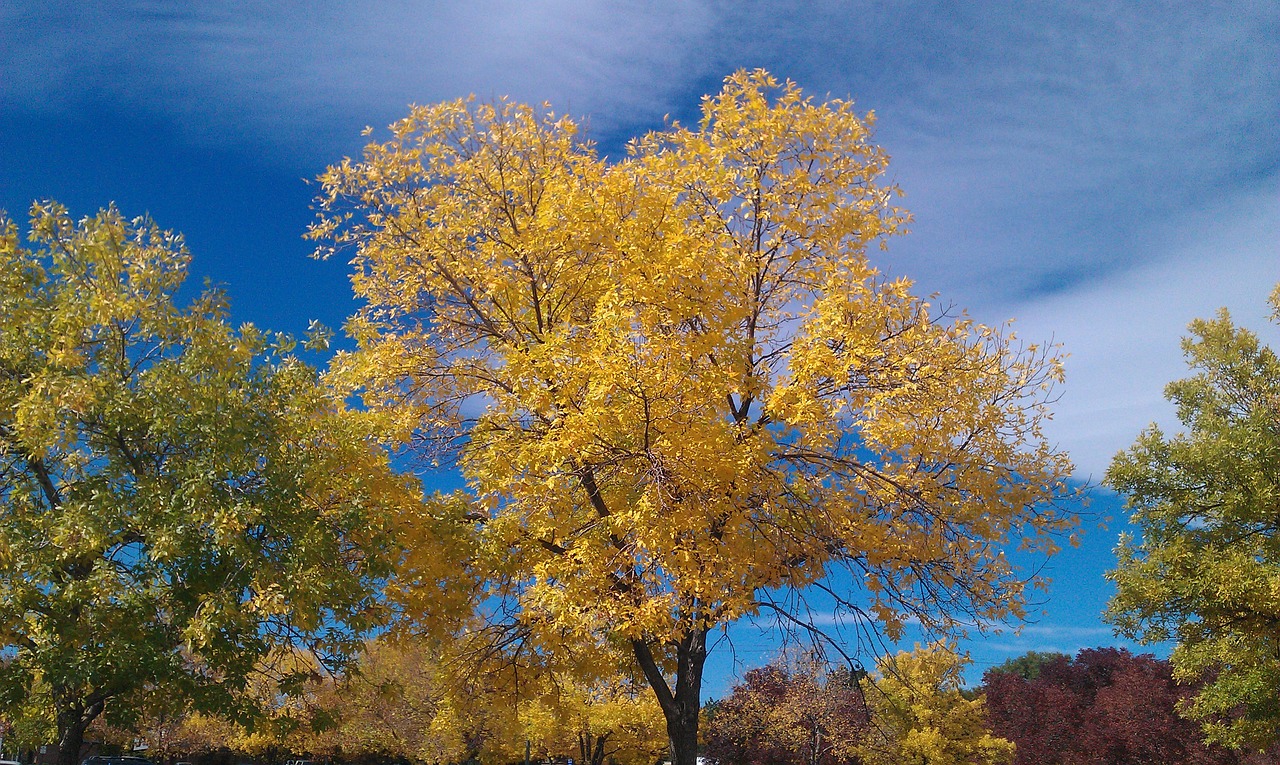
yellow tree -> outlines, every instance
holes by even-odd
[[[286,741],[292,750],[335,759],[390,759],[442,764],[462,761],[513,762],[521,757],[528,734],[535,730],[534,741],[554,737],[554,714],[540,706],[535,710],[515,693],[532,697],[530,683],[514,684],[512,664],[480,665],[432,642],[405,635],[388,635],[367,643],[356,666],[344,677],[327,684],[317,695],[312,720],[321,724]],[[520,667],[521,676],[530,668]]]
[[[867,738],[858,753],[866,765],[957,765],[979,763],[986,765],[1012,762],[1015,746],[1005,739],[994,736],[987,727],[985,697],[967,698],[962,692],[962,670],[966,661],[945,645],[934,645],[885,657],[877,662],[878,676],[862,681],[871,717]]]
[[[534,714],[538,721],[530,720],[528,699],[535,698],[540,687],[538,674],[524,656],[513,662],[506,655],[487,661],[476,648],[475,632],[454,640],[439,641],[417,635],[389,633],[367,643],[356,665],[344,676],[324,685],[317,693],[311,711],[312,730],[302,729],[284,742],[293,750],[332,759],[389,759],[441,764],[461,762],[513,762],[521,758],[530,729],[536,729],[535,741],[552,734],[547,724],[552,716]]]
[[[1000,549],[1014,535],[1046,546],[1071,520],[1059,507],[1070,463],[1041,439],[1046,398],[1061,369],[1051,349],[1018,346],[1008,334],[938,310],[874,268],[866,252],[903,228],[907,215],[891,205],[897,189],[880,181],[889,159],[870,139],[870,122],[845,101],[816,102],[759,70],[736,73],[704,105],[698,127],[673,126],[633,141],[624,159],[602,160],[569,118],[517,104],[458,101],[416,108],[380,143],[326,171],[312,236],[324,242],[319,253],[351,252],[354,288],[366,304],[347,324],[359,350],[336,360],[336,379],[363,390],[368,406],[387,413],[395,435],[433,460],[457,460],[478,530],[471,566],[489,586],[477,590],[484,613],[516,625],[545,649],[610,640],[628,647],[664,710],[674,763],[691,765],[695,756],[702,671],[711,631],[764,608],[784,609],[771,595],[824,582],[843,608],[895,634],[909,615],[932,629],[1019,615],[1023,586]]]
[[[653,762],[667,748],[664,715],[627,654],[601,646],[554,652],[532,650],[529,641],[517,641],[510,651],[492,644],[492,630],[481,624],[454,638],[430,645],[415,638],[402,638],[404,645],[413,645],[432,678],[434,707],[429,727],[436,760],[420,754],[417,759],[440,762],[475,760],[486,762],[512,762],[528,753],[542,759],[573,755],[586,765],[602,765],[606,762],[640,765]]]
[[[521,720],[527,740],[538,745],[539,753],[555,757],[571,754],[584,765],[603,765],[607,762],[623,765],[644,765],[660,758],[667,746],[664,715],[642,678],[624,666],[619,666],[617,654],[584,661],[581,656],[571,656],[569,661],[556,661],[557,657],[547,657],[551,663],[540,666],[526,666],[521,671],[532,680],[525,682],[520,698]]]
[[[581,762],[585,765],[603,765],[607,762],[623,765],[643,765],[659,760],[667,746],[664,716],[649,689],[629,678],[613,677],[572,686],[565,704],[565,729],[572,731]]]
[[[385,758],[423,762],[449,761],[447,757],[438,757],[428,734],[440,697],[437,666],[420,646],[382,638],[367,642],[352,670],[317,689],[309,726],[304,726],[286,741],[291,751],[339,759],[366,758]]]

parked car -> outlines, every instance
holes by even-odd
[[[125,755],[116,756],[100,755],[94,755],[86,758],[82,761],[81,765],[155,765],[152,761],[144,757]]]

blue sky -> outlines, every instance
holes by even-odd
[[[0,5],[0,206],[20,221],[35,198],[56,198],[81,216],[114,200],[127,215],[149,212],[161,225],[184,232],[195,256],[194,275],[226,286],[236,318],[300,333],[313,318],[338,327],[354,307],[342,262],[313,262],[301,234],[310,219],[311,179],[327,165],[360,150],[364,125],[383,126],[406,113],[406,106],[472,94],[541,101],[584,118],[606,154],[669,116],[685,120],[695,116],[699,97],[738,67],[764,67],[819,96],[850,97],[879,116],[877,139],[894,158],[889,175],[905,189],[916,223],[878,263],[990,324],[1016,317],[1015,329],[1029,341],[1057,340],[1071,356],[1051,435],[1077,461],[1079,479],[1098,481],[1111,456],[1150,422],[1174,423],[1160,389],[1183,371],[1178,341],[1188,320],[1227,305],[1241,322],[1263,329],[1264,297],[1280,278],[1280,2],[1169,3],[1153,2],[575,2],[89,3],[10,0]],[[1103,579],[1119,523],[1102,532],[1089,521],[1083,545],[1050,562],[1056,582],[1034,624],[1021,632],[971,642],[978,669],[1029,649],[1066,650],[1115,642],[1096,617],[1110,593]],[[739,659],[745,667],[767,659],[772,645],[738,629]],[[735,667],[722,651],[707,685],[712,696],[726,688]],[[1120,518],[1118,499],[1095,489],[1094,511]]]

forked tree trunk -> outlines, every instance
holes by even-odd
[[[671,765],[697,765],[699,717],[701,705],[700,694],[703,669],[707,653],[706,643],[707,629],[699,629],[686,634],[676,645],[677,663],[674,688],[670,685],[658,666],[650,645],[642,640],[632,641],[633,649],[638,662],[657,698],[664,714],[669,740]]]
[[[580,761],[585,765],[604,765],[606,753],[606,744],[609,734],[594,735],[589,731],[584,730],[579,732]]]
[[[83,744],[85,731],[92,718],[88,721],[83,720],[82,710],[74,709],[60,710],[57,715],[58,739],[57,765],[78,765]]]
[[[106,701],[102,699],[86,705],[83,701],[67,702],[65,696],[55,693],[56,717],[58,740],[57,765],[79,765],[85,732],[89,726],[104,710]]]

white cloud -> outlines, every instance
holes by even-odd
[[[686,59],[696,52],[711,20],[698,4],[547,0],[540,2],[483,1],[449,5],[411,2],[352,2],[311,5],[236,3],[176,5],[159,0],[135,0],[131,3],[9,6],[0,17],[6,27],[26,32],[12,37],[0,60],[16,76],[0,79],[0,95],[14,107],[61,110],[85,99],[98,99],[178,121],[195,141],[266,140],[288,149],[330,147],[334,140],[352,142],[361,126],[402,117],[409,102],[424,103],[476,93],[482,97],[510,96],[525,101],[551,100],[557,110],[591,115],[606,127],[640,112],[661,114],[672,91],[682,85]]]
[[[1113,455],[1133,442],[1139,431],[1153,421],[1170,430],[1178,427],[1172,406],[1162,398],[1165,384],[1188,374],[1178,343],[1191,319],[1212,316],[1219,307],[1228,307],[1236,321],[1278,345],[1276,328],[1266,322],[1266,298],[1280,278],[1280,191],[1274,182],[1257,191],[1231,196],[1213,207],[1147,232],[1161,256],[1114,275],[1022,303],[1004,304],[981,313],[1017,317],[1016,329],[1023,338],[1037,340],[1053,337],[1066,348],[1068,380],[1048,434],[1071,453],[1082,476],[1100,479]]]
[[[1023,627],[1015,632],[1010,631],[1006,634],[1020,635],[1027,638],[1034,637],[1044,639],[1094,639],[1111,636],[1114,631],[1111,627],[1098,626],[1032,624]]]
[[[1188,5],[1154,10],[1141,3],[1087,2],[1056,4],[1029,2],[1012,9],[1008,3],[962,4],[945,13],[926,13],[908,3],[871,19],[888,38],[862,33],[849,37],[846,53],[811,62],[805,85],[851,93],[880,114],[879,138],[894,156],[891,173],[908,192],[905,204],[917,215],[912,235],[894,244],[885,267],[918,280],[922,288],[965,307],[1000,302],[1073,283],[1093,281],[1169,255],[1148,245],[1151,222],[1207,206],[1212,198],[1258,184],[1280,166],[1280,80],[1280,43],[1272,4],[1237,2],[1230,8]],[[833,22],[822,37],[835,43],[844,29]]]
[[[958,5],[945,11],[916,4],[648,2],[480,0],[461,4],[355,1],[299,6],[242,2],[178,5],[160,0],[99,4],[20,1],[0,4],[0,101],[6,110],[66,110],[90,100],[175,123],[195,141],[241,142],[263,156],[284,148],[322,164],[359,145],[358,129],[402,117],[406,105],[476,93],[554,102],[556,109],[591,115],[594,132],[654,123],[667,111],[688,111],[719,76],[738,66],[764,66],[797,79],[810,93],[850,94],[881,113],[881,134],[918,218],[914,233],[896,244],[885,265],[991,322],[1017,316],[1022,336],[1032,340],[1055,337],[1066,345],[1070,377],[1052,434],[1073,452],[1084,474],[1100,475],[1111,455],[1151,420],[1169,421],[1159,390],[1182,371],[1177,341],[1187,321],[1227,304],[1255,325],[1267,289],[1278,278],[1274,174],[1280,153],[1280,75],[1274,4],[1246,1],[1230,7],[1188,6],[1152,11],[1146,4],[1103,2]],[[1265,191],[1242,192],[1269,176]]]

